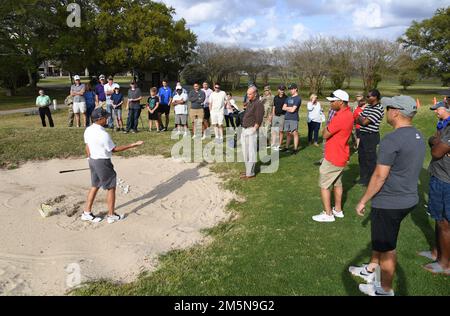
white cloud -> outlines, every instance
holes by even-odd
[[[353,12],[353,17],[354,25],[359,28],[378,28],[382,26],[382,15],[381,6],[376,3],[369,3],[366,8],[362,9],[358,9]]]

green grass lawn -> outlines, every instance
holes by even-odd
[[[354,186],[353,181],[358,175],[357,155],[353,155],[344,176],[346,218],[331,224],[321,224],[313,222],[311,217],[322,210],[318,180],[319,172],[318,167],[312,164],[322,156],[321,148],[307,147],[296,156],[281,155],[279,172],[272,174],[260,174],[253,182],[242,182],[237,179],[244,164],[219,164],[211,165],[212,170],[219,173],[225,180],[225,188],[237,192],[246,201],[233,201],[228,209],[238,214],[238,219],[204,232],[214,237],[212,243],[166,254],[161,257],[159,269],[152,274],[144,274],[134,283],[122,285],[111,282],[96,282],[72,293],[78,295],[359,295],[358,280],[350,276],[347,271],[349,264],[360,264],[368,261],[370,254],[370,223],[367,218],[361,219],[355,213],[354,208],[363,192],[362,187]],[[57,127],[53,129],[41,129],[38,116],[10,115],[0,118],[0,160],[3,168],[14,168],[24,161],[40,159],[63,158],[84,155],[83,129],[66,128],[66,111],[60,111],[54,115]],[[450,295],[449,278],[444,276],[434,276],[420,267],[428,261],[417,256],[416,251],[428,250],[434,239],[433,223],[425,212],[428,177],[426,169],[431,157],[428,153],[419,185],[421,200],[417,209],[403,223],[399,238],[398,251],[399,264],[394,286],[397,295]],[[126,152],[127,156],[161,154],[168,157],[174,141],[170,140],[168,134],[144,133],[132,135],[114,133],[113,137],[118,145],[144,139],[145,145],[134,151]],[[422,107],[414,122],[425,135],[430,136],[435,129],[436,117],[426,107]],[[300,129],[302,144],[306,144],[306,111],[302,108]],[[425,98],[429,96],[426,91],[418,90],[417,95]],[[393,87],[383,94],[395,93],[397,87]],[[390,127],[383,124],[383,133],[391,131]]]

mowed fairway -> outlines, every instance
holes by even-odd
[[[358,288],[359,280],[352,277],[347,271],[349,265],[368,262],[370,254],[370,220],[357,217],[354,208],[364,189],[352,183],[359,173],[357,154],[353,155],[344,175],[344,209],[346,217],[331,224],[321,224],[313,222],[311,217],[322,210],[318,185],[319,169],[313,163],[321,158],[322,148],[306,147],[296,156],[281,155],[280,168],[276,174],[260,174],[255,181],[242,182],[237,179],[244,164],[211,164],[212,169],[224,177],[226,187],[238,193],[246,201],[233,201],[228,208],[238,215],[236,220],[221,225],[205,233],[210,234],[214,239],[209,245],[168,253],[161,258],[159,270],[151,274],[145,275],[132,284],[118,285],[112,281],[94,283],[73,293],[77,295],[347,295],[360,295]],[[16,167],[20,161],[83,155],[82,130],[66,128],[66,111],[55,114],[57,128],[53,130],[40,128],[38,116],[11,115],[0,118],[0,160],[4,168]],[[419,187],[421,200],[417,209],[403,222],[398,243],[398,268],[394,286],[397,295],[450,295],[449,277],[431,275],[420,267],[429,261],[416,255],[417,251],[428,250],[434,238],[434,224],[426,213],[428,182],[427,167],[431,157],[428,152]],[[167,134],[146,133],[134,135],[113,134],[113,138],[118,145],[142,139],[147,143],[137,150],[126,155],[159,154],[169,156],[171,147],[174,143]],[[436,122],[435,116],[425,105],[429,104],[433,95],[427,91],[428,86],[418,88],[412,87],[414,97],[421,96],[423,105],[414,123],[427,138],[434,133]],[[306,145],[306,114],[304,101],[301,114],[300,132],[302,145]],[[381,88],[382,93],[392,95],[399,92],[395,87],[386,91]],[[392,129],[384,123],[383,134]],[[165,171],[155,167],[149,166],[156,173]],[[307,95],[301,91],[304,100]],[[90,182],[87,175],[86,186]]]

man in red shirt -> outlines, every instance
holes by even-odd
[[[343,193],[342,176],[344,170],[350,158],[350,150],[348,142],[353,130],[354,121],[352,111],[348,105],[349,101],[349,97],[348,93],[342,90],[336,90],[331,96],[327,98],[331,103],[331,107],[336,113],[333,119],[330,123],[323,131],[323,138],[326,139],[325,152],[325,158],[320,169],[320,178],[319,182],[324,210],[321,214],[312,217],[315,222],[334,222],[336,217],[343,218],[344,214],[342,210],[342,197]],[[335,207],[331,208],[331,188],[334,187],[334,193]]]

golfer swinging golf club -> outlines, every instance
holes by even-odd
[[[82,221],[88,221],[94,223],[100,222],[103,219],[92,214],[92,206],[100,187],[107,191],[107,199],[108,211],[107,222],[111,224],[121,220],[125,217],[124,216],[115,214],[116,182],[116,173],[111,162],[112,153],[121,152],[140,146],[144,143],[141,141],[125,146],[116,147],[111,138],[104,128],[107,124],[107,120],[110,115],[107,111],[100,107],[93,111],[92,116],[92,120],[94,124],[87,128],[84,134],[84,139],[86,146],[86,152],[88,157],[91,176],[92,187],[89,192],[87,200],[86,208],[81,217]]]

